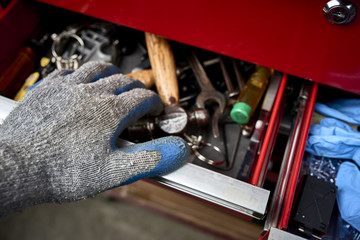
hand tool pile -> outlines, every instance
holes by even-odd
[[[193,152],[190,162],[236,177],[250,142],[250,137],[255,126],[258,114],[257,106],[267,88],[269,82],[273,77],[273,70],[211,52],[168,40],[155,34],[141,32],[105,22],[91,22],[85,21],[60,27],[54,33],[48,28],[42,28],[38,36],[36,36],[37,42],[45,43],[32,64],[35,66],[27,77],[21,80],[23,86],[18,90],[14,100],[20,100],[25,94],[27,89],[55,69],[74,70],[86,62],[91,61],[109,62],[119,67],[123,73],[144,83],[146,87],[152,89],[158,93],[164,104],[164,110],[159,116],[146,116],[130,126],[120,137],[133,142],[140,142],[168,135],[177,135],[182,137],[187,141]],[[4,78],[9,76],[0,76]]]
[[[248,149],[250,137],[255,126],[258,113],[257,107],[262,99],[265,92],[271,82],[269,89],[271,97],[267,97],[268,105],[272,105],[279,82],[278,78],[273,81],[273,70],[182,44],[170,41],[162,37],[149,33],[145,33],[145,44],[142,45],[149,59],[147,67],[153,77],[152,81],[165,106],[164,111],[158,116],[148,116],[131,125],[121,137],[130,141],[139,142],[171,134],[183,137],[188,143],[192,150],[193,154],[190,161],[198,165],[206,167],[233,177],[237,177],[239,169],[242,165],[242,159]],[[263,119],[265,125],[261,128],[257,142],[263,135],[267,119]],[[138,73],[146,71],[142,69]]]

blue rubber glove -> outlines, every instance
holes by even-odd
[[[335,182],[338,188],[337,197],[337,201],[341,217],[355,228],[360,231],[360,168],[360,133],[345,123],[336,119],[326,118],[321,120],[320,124],[312,125],[309,130],[309,135],[306,147],[306,151],[315,155],[346,160],[340,165]],[[348,162],[347,159],[354,161],[355,162]]]
[[[359,231],[360,231],[360,178],[360,169],[352,162],[346,162],[341,163],[340,167],[338,171],[335,183],[338,188],[337,197],[337,201],[341,217]]]
[[[329,102],[325,103],[316,103],[315,106],[315,111],[325,116],[326,116],[339,119],[349,123],[351,123],[359,126],[360,124],[360,99],[339,99]]]
[[[306,151],[318,156],[323,156],[332,158],[345,159],[353,159],[360,162],[360,133],[345,123],[336,119],[328,118],[320,120],[320,124],[311,125],[309,131],[309,136],[307,140]]]

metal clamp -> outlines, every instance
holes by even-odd
[[[218,147],[206,142],[202,139],[202,136],[198,136],[192,135],[190,136],[184,133],[184,136],[188,143],[188,144],[196,157],[200,160],[208,164],[213,165],[215,166],[224,164],[226,159],[224,154],[222,152]],[[204,147],[209,147],[218,154],[222,155],[222,160],[218,161],[213,160],[208,158],[201,154],[198,150],[203,148]]]
[[[80,65],[81,63],[82,55],[80,54],[76,54],[76,53],[72,55],[68,58],[64,58],[60,55],[57,53],[57,49],[61,48],[61,47],[64,43],[64,41],[70,39],[70,38],[74,39],[79,43],[81,48],[84,49],[85,45],[83,40],[77,35],[76,35],[75,31],[68,31],[62,33],[58,35],[56,34],[52,34],[51,38],[53,39],[53,43],[51,49],[52,54],[53,56],[52,61],[56,64],[56,68],[60,70],[73,70],[77,69]]]

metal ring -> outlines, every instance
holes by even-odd
[[[85,46],[84,42],[81,37],[72,32],[64,32],[59,35],[54,34],[52,37],[53,39],[53,43],[51,48],[51,52],[56,62],[56,65],[58,69],[76,69],[79,67],[82,56],[81,54],[75,54],[71,56],[67,59],[65,59],[56,52],[56,49],[61,42],[62,38],[72,38],[76,40],[80,45],[82,49],[82,53],[85,47]]]
[[[208,164],[213,165],[215,166],[224,164],[225,162],[225,156],[217,146],[213,146],[213,145],[204,141],[201,141],[201,143],[204,147],[205,146],[212,148],[215,151],[223,156],[223,159],[219,161],[217,161],[207,158],[198,151],[199,148],[201,147],[193,148],[192,149],[196,157],[200,160]]]

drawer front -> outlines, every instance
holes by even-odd
[[[261,0],[256,2],[239,0],[211,1],[171,1],[157,0],[153,1],[141,0],[114,1],[106,0],[81,0],[77,1],[67,0],[40,0],[43,2],[144,31],[152,32],[171,39],[240,59],[276,69],[276,70],[336,87],[360,94],[360,64],[357,60],[360,53],[360,21],[357,16],[351,23],[344,25],[337,25],[329,23],[323,15],[322,10],[327,1],[316,0],[294,1],[286,1],[282,0],[272,1]],[[359,4],[358,0],[353,2],[355,6]]]

